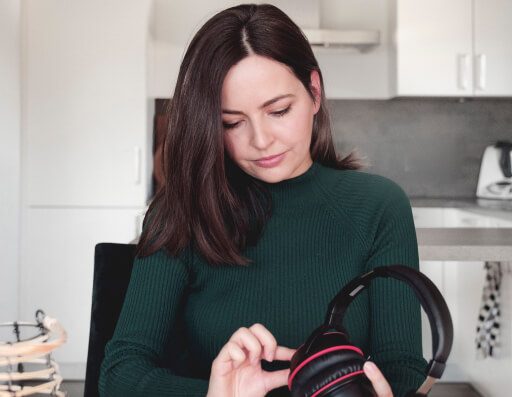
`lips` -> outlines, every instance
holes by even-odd
[[[281,154],[256,160],[255,159],[255,164],[261,167],[266,168],[271,168],[276,166],[281,163],[283,159],[286,155],[286,152],[281,153]]]
[[[283,153],[279,154],[278,154],[271,156],[258,159],[255,161],[263,161],[270,160],[277,157],[281,155]]]

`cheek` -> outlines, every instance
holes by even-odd
[[[234,160],[238,157],[237,155],[239,151],[239,146],[240,146],[233,137],[229,135],[225,135],[224,138],[224,145],[225,149],[230,155]]]
[[[302,141],[306,138],[310,136],[312,132],[312,116],[305,108],[304,111],[298,112],[296,117],[290,118],[286,126],[287,138],[290,142],[297,142]]]

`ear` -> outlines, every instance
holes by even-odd
[[[314,111],[315,115],[317,113],[320,107],[321,97],[321,89],[320,78],[319,74],[317,70],[312,70],[310,76],[310,83],[311,89],[315,98],[314,104],[315,104]]]

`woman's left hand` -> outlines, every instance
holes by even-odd
[[[370,380],[374,389],[377,394],[377,397],[393,397],[393,393],[389,384],[377,366],[372,362],[366,361],[363,367],[365,374]]]

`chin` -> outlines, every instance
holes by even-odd
[[[285,166],[276,166],[278,167],[270,168],[266,169],[257,167],[257,169],[251,175],[259,179],[268,183],[275,183],[280,182],[289,178],[292,172],[288,170]]]

